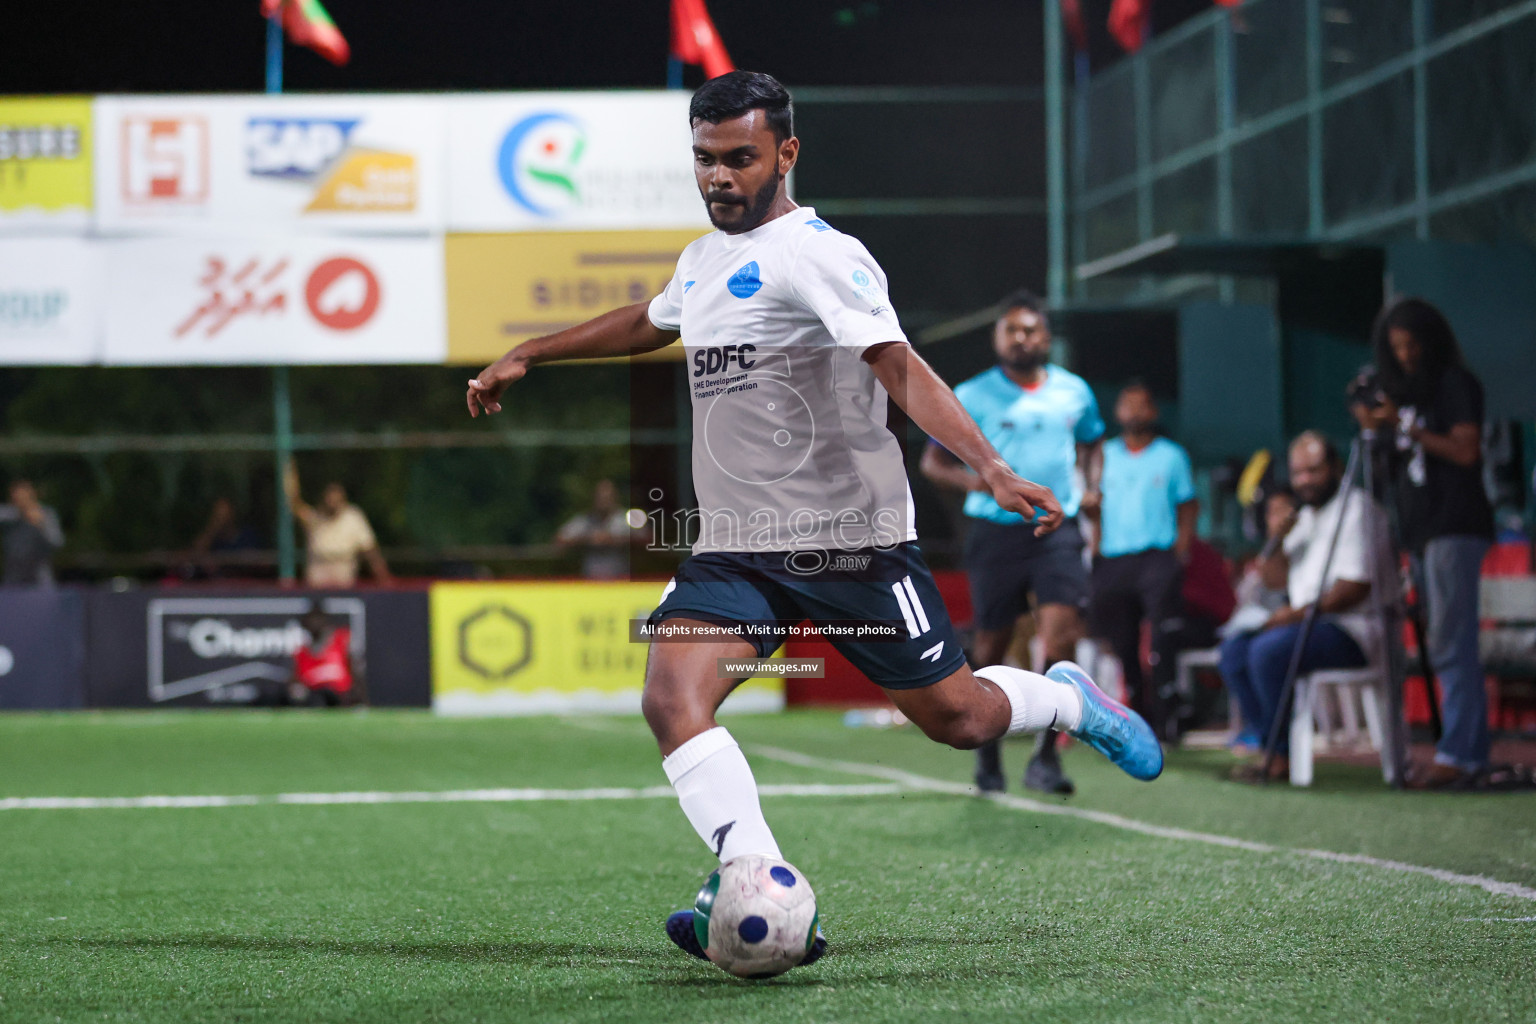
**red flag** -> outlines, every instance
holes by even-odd
[[[1109,14],[1108,25],[1111,34],[1126,52],[1133,53],[1139,50],[1144,40],[1151,12],[1151,0],[1114,0]]]
[[[339,66],[349,62],[351,48],[319,0],[262,0],[262,16],[270,19],[281,7],[283,26],[290,42],[312,49],[327,60]]]
[[[1087,50],[1089,46],[1086,24],[1083,17],[1080,0],[1060,0],[1063,27],[1067,36],[1072,42],[1075,50],[1082,52]]]
[[[706,8],[704,0],[671,0],[671,55],[685,64],[702,66],[707,78],[713,78],[736,70]]]

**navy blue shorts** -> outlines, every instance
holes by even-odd
[[[1036,604],[1064,604],[1084,611],[1088,602],[1090,575],[1083,558],[1084,542],[1076,521],[1071,519],[1043,538],[1035,536],[1032,523],[1001,524],[979,519],[970,520],[964,560],[972,594],[974,625],[979,630],[1012,629],[1018,617],[1031,610],[1028,597],[1032,592]]]
[[[827,640],[870,680],[887,689],[910,689],[931,685],[957,671],[966,661],[942,598],[917,545],[909,541],[890,549],[697,554],[684,561],[649,620],[652,625],[673,618],[695,619],[741,630],[742,636],[755,647],[758,657],[767,657],[783,643],[789,628],[807,620],[824,629]],[[859,624],[880,625],[889,638],[857,639]]]

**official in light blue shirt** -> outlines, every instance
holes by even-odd
[[[990,442],[1017,473],[1054,491],[1067,518],[1078,515],[1084,494],[1078,474],[1079,445],[1090,445],[1101,439],[1106,429],[1093,392],[1083,379],[1059,366],[1048,364],[1041,368],[1039,381],[1031,385],[1019,385],[1002,367],[994,367],[956,386],[955,393]],[[1022,523],[1022,516],[1002,509],[987,491],[971,491],[965,500],[965,515],[998,523]]]
[[[1151,550],[1172,551],[1179,540],[1178,507],[1195,498],[1190,460],[1183,447],[1164,437],[1154,436],[1143,447],[1133,450],[1121,436],[1104,444],[1102,487],[1103,496],[1099,553],[1105,557],[1116,557]]]
[[[1198,513],[1189,458],[1181,446],[1157,434],[1158,410],[1148,387],[1135,382],[1121,390],[1114,410],[1122,435],[1103,446],[1102,498],[1097,518],[1099,527],[1091,581],[1090,625],[1093,635],[1108,641],[1121,663],[1130,704],[1164,735],[1176,737],[1182,717],[1175,702],[1174,670],[1183,624],[1183,564],[1188,554]],[[1151,622],[1153,640],[1150,682],[1142,664],[1141,641],[1143,622]]]
[[[1077,514],[1091,512],[1099,495],[1099,447],[1105,427],[1091,389],[1081,378],[1050,362],[1052,338],[1046,310],[1035,296],[1022,291],[1007,298],[993,329],[996,365],[956,386],[955,394],[989,441],[1017,474],[1052,489],[1067,517],[1060,529],[1040,538],[1021,515],[1001,509],[977,476],[937,444],[930,444],[920,463],[924,474],[937,485],[966,493],[964,511],[967,520],[965,564],[972,596],[974,633],[971,654],[975,665],[995,664],[1005,656],[1019,617],[1032,611],[1047,663],[1073,659],[1089,594],[1089,576]],[[1043,732],[1025,777],[1025,786],[1057,795],[1072,792],[1072,782],[1061,771],[1051,731]],[[999,745],[994,743],[979,748],[976,783],[985,792],[1004,788]]]

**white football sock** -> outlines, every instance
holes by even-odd
[[[972,673],[996,685],[1009,700],[1012,712],[1008,733],[1036,732],[1052,728],[1069,732],[1076,729],[1081,722],[1082,708],[1081,696],[1075,687],[1055,681],[1043,675],[1025,670],[1002,665],[995,665],[976,670]]]
[[[754,854],[783,859],[778,846],[762,814],[755,779],[740,747],[725,728],[717,726],[688,740],[663,760],[663,768],[678,795],[682,810],[698,834],[723,863],[743,855]]]

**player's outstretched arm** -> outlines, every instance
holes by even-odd
[[[680,337],[676,331],[665,331],[652,324],[647,313],[649,303],[642,302],[611,311],[586,322],[548,336],[531,340],[518,346],[489,366],[470,382],[465,397],[471,417],[501,411],[500,399],[506,388],[526,374],[528,367],[536,363],[633,355],[665,347]]]
[[[1020,478],[990,444],[949,387],[908,344],[899,342],[872,346],[863,355],[886,390],[921,429],[975,472],[1000,506],[1032,520],[1039,511],[1035,534],[1042,536],[1057,529],[1063,521],[1062,507],[1048,488]]]

